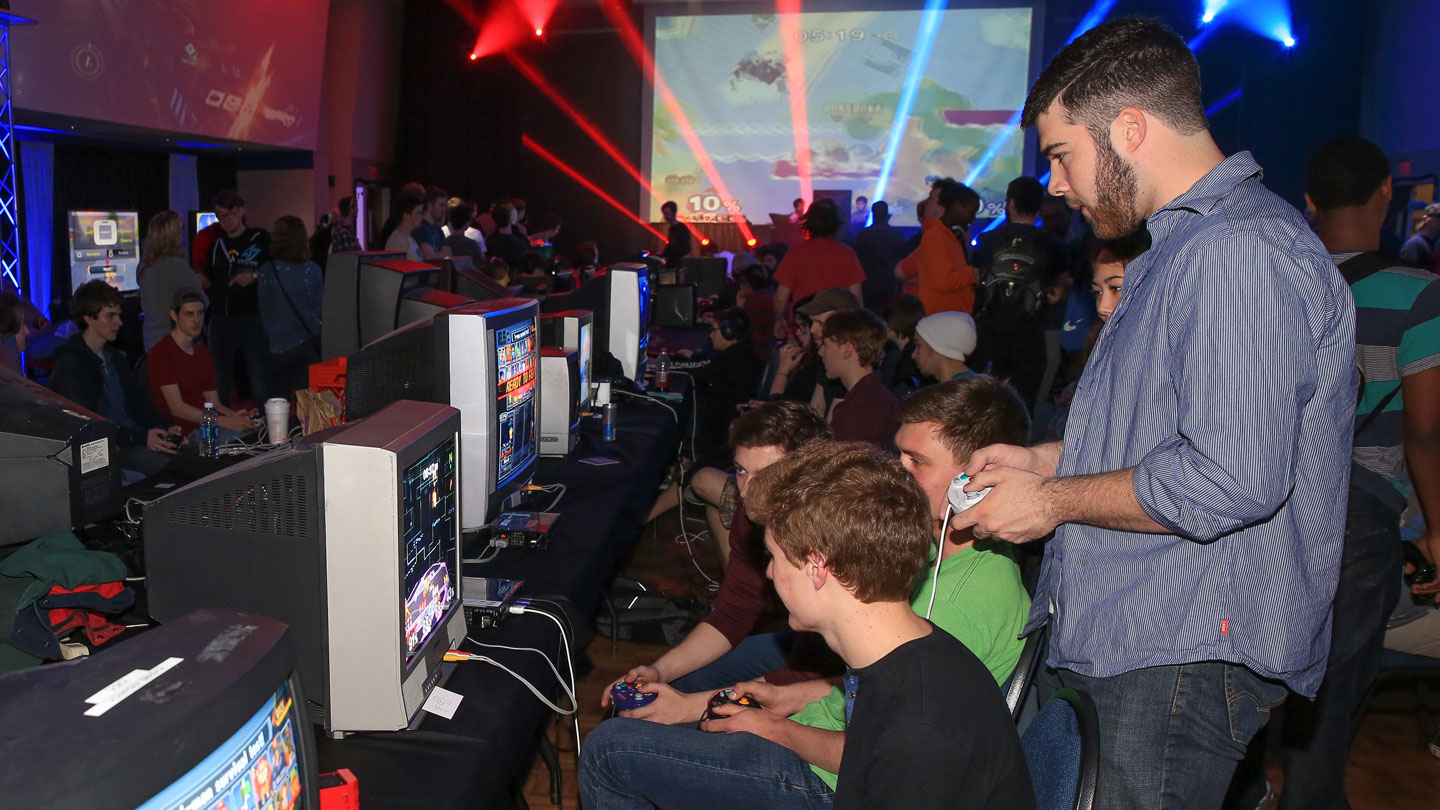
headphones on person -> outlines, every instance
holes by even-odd
[[[750,324],[748,315],[742,310],[732,309],[718,314],[715,323],[723,338],[728,341],[742,341],[748,339],[750,331]]]

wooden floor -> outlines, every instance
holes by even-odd
[[[1372,713],[1365,718],[1352,746],[1347,776],[1347,791],[1351,806],[1357,810],[1437,810],[1440,806],[1440,759],[1431,756],[1419,736],[1414,716]],[[672,594],[709,598],[709,593],[682,543],[675,542],[678,521],[673,511],[648,528],[624,570],[625,575]],[[633,665],[654,661],[666,648],[597,637],[587,650],[595,669],[579,683],[581,735],[586,735],[604,718],[598,702],[602,692]],[[549,729],[552,740],[559,731],[563,777],[561,807],[578,808],[573,732],[569,718]],[[538,758],[525,786],[524,797],[532,810],[551,808],[549,771]],[[693,543],[698,564],[713,578],[719,579],[720,565],[713,544]],[[1270,770],[1270,782],[1278,791],[1282,776],[1272,763]],[[691,531],[704,531],[701,523],[692,522]],[[1440,717],[1431,713],[1432,729]]]

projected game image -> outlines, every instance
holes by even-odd
[[[537,424],[535,409],[535,391],[537,375],[537,337],[533,320],[495,330],[498,430],[497,483],[502,483],[535,452]]]
[[[458,502],[455,441],[450,438],[406,470],[402,482],[402,528],[404,562],[403,589],[405,596],[405,639],[407,663],[441,624],[457,596],[456,569]]]
[[[876,12],[802,13],[797,28],[784,27],[775,14],[657,16],[654,22],[655,70],[667,83],[734,199],[722,199],[688,146],[661,93],[654,92],[649,167],[652,184],[660,196],[645,203],[651,221],[659,221],[661,200],[676,200],[682,217],[697,221],[727,221],[740,214],[755,222],[768,222],[770,213],[788,213],[801,188],[791,98],[803,103],[808,125],[808,151],[814,190],[844,190],[875,200],[877,184],[924,15],[919,9]],[[930,178],[948,176],[964,182],[1023,101],[1028,87],[1032,20],[1031,8],[943,10],[883,196],[889,204],[895,225],[915,225],[914,204],[927,195]],[[1016,129],[971,184],[984,200],[981,218],[1002,214],[1006,184],[1022,172],[1023,132]],[[804,86],[789,86],[786,62],[802,56]]]
[[[138,290],[139,243],[138,234],[138,213],[107,211],[69,211],[69,236],[71,279],[71,290],[91,280],[99,279],[122,291]]]
[[[297,760],[295,722],[308,722],[302,717],[297,721],[294,701],[288,681],[233,735],[188,774],[142,805],[138,810],[299,810],[303,808],[300,770]]]

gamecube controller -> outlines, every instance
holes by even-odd
[[[613,685],[610,691],[612,703],[622,710],[628,710],[637,709],[647,705],[659,697],[657,693],[644,693],[637,690],[643,683],[631,683],[622,681]]]
[[[742,696],[737,699],[731,689],[723,689],[714,694],[709,701],[708,707],[702,717],[701,722],[714,719],[721,719],[721,715],[715,714],[713,710],[725,705],[732,705],[744,708],[763,708],[760,702],[748,696]]]
[[[952,480],[947,493],[949,502],[954,512],[958,513],[966,510],[980,501],[994,488],[988,487],[976,492],[967,492],[964,488],[971,479],[969,475],[962,473]]]

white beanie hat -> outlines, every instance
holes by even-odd
[[[952,359],[961,361],[974,352],[977,344],[977,330],[973,318],[967,313],[956,311],[946,311],[929,315],[919,321],[916,327],[916,334],[923,338],[930,348],[939,354]]]

